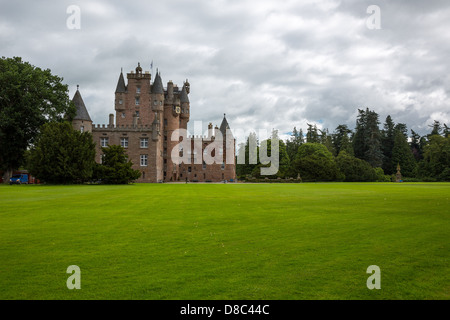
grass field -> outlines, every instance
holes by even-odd
[[[275,299],[450,299],[450,183],[333,183],[305,184],[139,184],[119,186],[88,185],[60,186],[0,186],[0,299]],[[81,290],[68,290],[66,268],[75,264],[81,268]],[[365,284],[369,275],[366,270],[369,265],[378,265],[381,271],[381,289],[369,290]]]

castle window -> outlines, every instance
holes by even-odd
[[[148,148],[148,138],[141,138],[140,141],[140,148]]]
[[[81,126],[80,128],[80,132],[83,133],[84,131],[84,126]]]
[[[135,113],[138,118],[140,115],[139,111],[136,111]]]
[[[121,146],[124,148],[128,148],[128,138],[121,138]]]
[[[122,105],[123,104],[123,100],[121,99],[119,99],[119,104]]]
[[[101,147],[107,147],[108,145],[108,140],[110,140],[106,137],[107,138],[103,137],[99,140],[101,140]]]
[[[140,166],[148,166],[148,155],[140,155]]]
[[[154,100],[153,103],[156,107],[157,104],[157,100]]]
[[[191,167],[188,167],[188,171],[190,174],[191,171]]]
[[[141,90],[140,86],[137,86],[136,88],[136,92],[139,93],[141,92]]]
[[[140,97],[135,97],[135,105],[139,105],[140,103]]]
[[[125,113],[123,112],[121,116],[123,118],[125,118]]]
[[[167,123],[167,119],[164,119],[164,125],[167,126],[168,122]]]
[[[225,164],[226,163],[222,162],[221,169],[224,170],[225,168]]]

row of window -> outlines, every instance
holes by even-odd
[[[124,137],[120,138],[120,145],[125,148],[128,148],[129,140],[129,138],[127,137]],[[101,147],[107,147],[109,143],[109,138],[107,137],[104,137],[100,138],[100,143]],[[140,138],[140,148],[148,148],[148,138]]]

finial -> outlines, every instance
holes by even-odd
[[[226,115],[224,112],[224,119]]]
[[[121,66],[121,73],[123,73],[123,68]]]
[[[77,90],[79,90],[79,85],[77,83]]]

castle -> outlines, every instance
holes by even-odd
[[[235,141],[225,115],[220,126],[213,129],[212,123],[208,125],[208,136],[189,136],[179,140],[177,133],[182,129],[187,130],[187,126],[190,116],[190,104],[188,96],[190,92],[190,83],[185,81],[181,90],[170,81],[163,87],[160,73],[156,72],[155,79],[151,82],[152,77],[149,71],[143,72],[139,63],[134,72],[127,73],[127,85],[121,70],[115,93],[115,124],[113,113],[109,114],[109,123],[100,125],[93,124],[78,88],[72,100],[76,107],[77,111],[72,123],[75,130],[91,132],[96,146],[96,162],[101,163],[102,152],[101,148],[113,144],[124,147],[134,168],[141,172],[141,177],[135,182],[166,182],[183,181],[206,182],[235,181],[236,175],[234,154],[235,150]],[[212,157],[215,161],[204,161]]]

